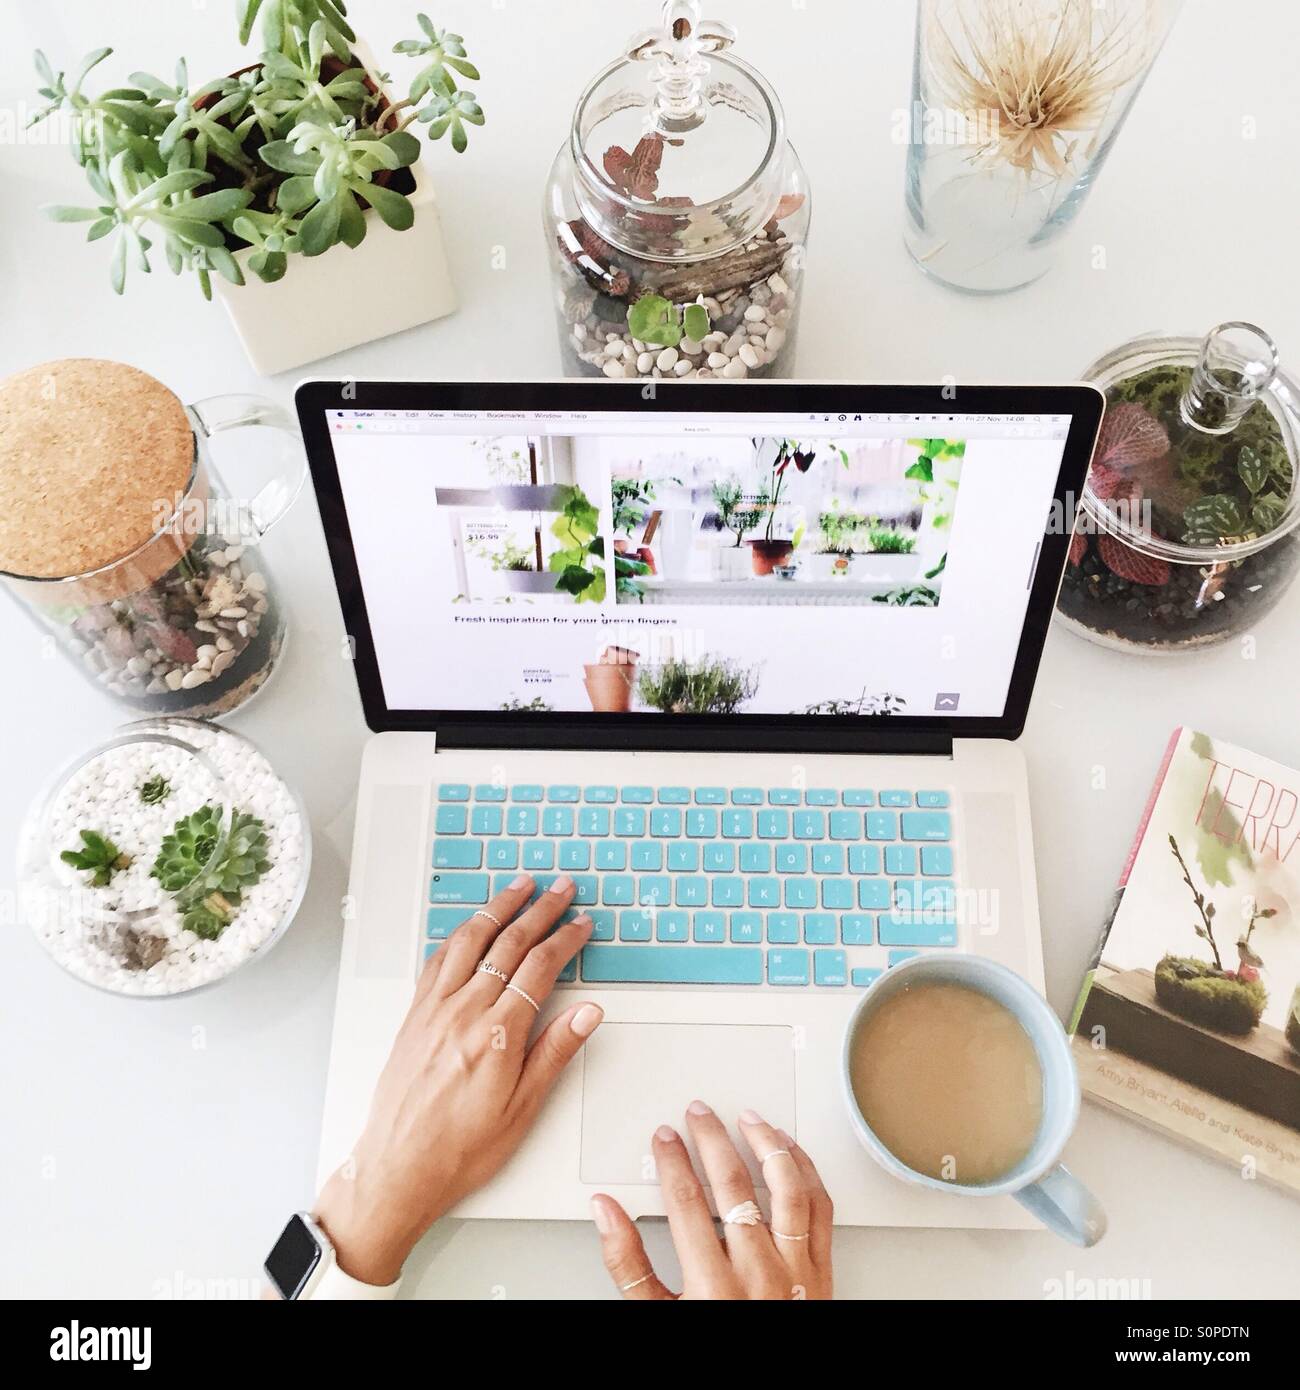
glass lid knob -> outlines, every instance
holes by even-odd
[[[699,0],[664,0],[662,26],[637,35],[627,51],[631,60],[655,63],[652,78],[656,88],[656,124],[660,129],[680,132],[698,126],[705,118],[708,108],[703,98],[703,82],[711,68],[705,57],[729,48],[736,40],[736,30],[726,23],[701,19]]]

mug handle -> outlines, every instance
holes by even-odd
[[[240,509],[241,525],[245,517],[248,543],[257,543],[284,517],[301,492],[307,476],[306,458],[296,424],[288,413],[269,399],[253,395],[232,394],[208,398],[189,407],[205,440],[220,433],[246,429],[269,429],[283,434],[283,465],[266,476],[250,479],[249,494]]]
[[[1062,1165],[1058,1165],[1041,1179],[1013,1194],[1019,1202],[1049,1230],[1079,1246],[1090,1247],[1102,1238],[1107,1228],[1107,1218],[1097,1199]]]

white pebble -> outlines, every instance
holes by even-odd
[[[769,353],[778,353],[787,340],[787,332],[783,327],[773,325],[766,334],[765,345]]]
[[[694,366],[689,360],[681,359],[674,366],[673,371],[677,377],[683,377],[694,371]]]
[[[779,273],[775,273],[767,279],[767,284],[774,294],[779,295],[787,295],[789,291],[789,286]]]
[[[694,356],[699,354],[702,349],[702,343],[688,337],[684,337],[679,345],[681,353],[687,356]]]
[[[656,364],[660,371],[667,371],[673,368],[677,362],[679,355],[676,348],[670,346],[664,348],[657,358]]]
[[[612,379],[623,378],[626,374],[622,361],[611,358],[606,359],[603,368],[604,374]]]
[[[212,680],[212,673],[208,670],[196,667],[183,677],[181,684],[181,689],[188,690],[196,688]]]
[[[722,370],[727,366],[730,359],[722,352],[714,351],[709,354],[707,361],[708,367],[718,370]]]
[[[741,379],[748,375],[748,369],[745,363],[741,358],[737,357],[729,362],[724,372],[724,376],[729,379]]]
[[[637,360],[637,369],[640,374],[644,375],[649,373],[654,364],[655,359],[653,354],[648,351],[642,351]]]
[[[757,369],[761,364],[761,359],[756,349],[750,344],[745,344],[740,350],[738,359],[751,369]]]
[[[744,316],[747,321],[756,323],[761,322],[766,319],[766,310],[762,305],[753,304],[745,310]]]

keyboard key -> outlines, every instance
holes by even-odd
[[[847,946],[868,946],[874,944],[874,919],[870,914],[860,913],[846,913],[841,916],[841,942]]]
[[[672,879],[666,875],[648,875],[640,877],[638,885],[638,903],[643,906],[666,906],[672,903]]]
[[[853,986],[861,988],[869,987],[883,972],[880,968],[856,967],[851,970],[851,982]]]
[[[945,791],[932,791],[917,791],[916,796],[916,804],[919,808],[938,809],[947,808],[950,803],[949,793]]]
[[[668,845],[667,866],[670,872],[683,873],[693,873],[699,870],[700,852],[699,845],[691,842],[680,842]]]
[[[568,837],[574,834],[574,812],[569,806],[548,806],[542,813],[542,833],[546,835]]]
[[[763,981],[763,953],[761,948],[736,948],[728,945],[712,947],[589,945],[582,951],[581,972],[583,980],[589,983],[662,983],[760,985]]]
[[[883,879],[860,879],[857,886],[858,906],[864,910],[888,911],[892,905],[892,894],[890,881]]]
[[[826,950],[820,949],[813,952],[814,984],[825,987],[848,985],[847,957],[843,950]]]
[[[439,805],[435,817],[435,830],[440,835],[460,835],[466,833],[468,822],[468,810],[462,805]]]
[[[771,872],[772,858],[772,848],[768,844],[751,842],[740,845],[739,861],[741,872],[749,874],[765,874]]]
[[[736,806],[754,806],[763,804],[763,794],[761,790],[756,788],[733,788],[731,792],[731,803]]]
[[[775,850],[775,864],[778,874],[803,874],[808,872],[808,847],[803,844],[779,844]]]
[[[614,841],[600,841],[595,846],[595,867],[599,870],[610,871],[608,870],[620,871],[626,868],[627,860],[627,847],[625,843]]]
[[[863,836],[863,818],[860,812],[852,811],[838,810],[830,812],[828,819],[830,838],[837,841],[860,841]]]
[[[913,803],[912,792],[903,790],[882,790],[879,795],[879,806],[884,807],[891,807],[895,808],[910,807]]]
[[[660,910],[655,917],[655,936],[657,940],[667,942],[683,942],[689,940],[689,915],[686,911],[670,910]]]
[[[718,823],[717,812],[711,809],[692,809],[687,812],[685,820],[687,837],[695,839],[705,839],[715,837],[718,832]]]
[[[760,839],[768,840],[789,839],[789,812],[782,810],[762,810],[757,813],[757,834]]]
[[[547,788],[547,801],[554,803],[577,803],[580,798],[580,788],[573,785],[555,785]]]
[[[515,869],[518,864],[518,843],[512,840],[498,840],[487,843],[486,866],[493,869]]]
[[[800,926],[798,914],[789,912],[770,912],[767,916],[767,941],[771,944],[798,944],[800,937]]]
[[[834,945],[837,940],[837,919],[829,913],[806,913],[803,922],[803,934],[805,943],[812,945]]]
[[[613,941],[615,937],[615,914],[607,909],[594,907],[587,910],[593,924],[593,929],[590,941]]]
[[[621,802],[632,804],[649,804],[654,802],[654,792],[653,788],[641,786],[624,786],[621,791]]]
[[[573,907],[596,904],[599,881],[595,875],[572,875],[574,882],[574,895],[572,901]],[[550,890],[559,875],[552,872],[534,873],[535,888],[531,900],[535,902],[544,893]]]
[[[955,946],[957,942],[957,929],[954,917],[931,913],[898,915],[890,913],[879,916],[879,936],[881,946]]]
[[[440,872],[433,875],[430,889],[429,902],[436,903],[485,904],[489,898],[489,875],[485,873],[454,873]]]
[[[538,830],[538,813],[536,808],[531,806],[512,806],[508,810],[506,822],[507,833],[518,836],[524,835],[531,836],[536,835]]]
[[[851,910],[854,906],[854,885],[852,880],[840,878],[826,878],[821,881],[821,906],[825,909],[836,911]]]
[[[495,803],[504,802],[507,798],[507,789],[503,786],[492,784],[479,784],[474,787],[473,795],[476,802],[486,802]]]
[[[661,805],[686,805],[691,801],[691,790],[686,787],[663,787],[658,790],[658,800]]]
[[[619,915],[619,939],[626,942],[647,941],[651,939],[653,931],[653,912],[640,908],[622,911]]]
[[[675,838],[680,836],[682,828],[682,812],[674,807],[657,807],[650,814],[650,834],[657,838]]]
[[[767,797],[768,803],[773,806],[798,806],[800,802],[800,794],[798,788],[777,788],[768,790]]]
[[[481,866],[482,852],[482,844],[477,841],[467,839],[449,841],[439,840],[435,842],[433,853],[433,867],[438,868],[457,868],[476,869]]]
[[[577,976],[577,958],[576,953],[561,969],[556,977],[556,984],[568,984],[576,982]]]
[[[704,846],[703,857],[703,869],[709,873],[729,873],[734,872],[736,864],[735,845],[719,842]]]
[[[631,866],[635,871],[657,873],[663,868],[663,846],[653,841],[642,841],[631,845]]]
[[[441,940],[447,937],[466,920],[468,913],[464,908],[433,907],[428,910],[426,926],[426,938]]]
[[[544,793],[542,787],[538,785],[526,784],[513,786],[511,790],[511,801],[519,803],[533,803],[542,801]]]
[[[749,911],[731,912],[729,925],[731,942],[744,944],[762,942],[763,922],[761,913]]]
[[[621,837],[641,837],[646,833],[646,812],[638,807],[619,807],[614,814],[614,835]]]
[[[881,851],[877,845],[854,845],[849,848],[848,858],[849,872],[855,875],[876,874],[881,870]]]
[[[891,950],[888,955],[887,962],[887,967],[891,968],[902,963],[906,960],[921,954],[921,952],[914,950]]]
[[[811,878],[788,878],[784,880],[785,907],[789,909],[805,909],[817,907],[818,898],[817,881]]]
[[[901,813],[902,839],[909,841],[948,841],[951,837],[951,817],[947,811],[913,811]]]
[[[582,807],[578,815],[578,833],[584,836],[603,837],[609,835],[611,818],[607,807],[599,806]]]
[[[772,985],[785,986],[805,986],[809,984],[809,951],[797,948],[768,950],[768,983]]]
[[[953,874],[953,853],[948,845],[933,845],[928,844],[920,846],[920,862],[922,875],[946,876]]]
[[[917,857],[915,847],[910,845],[893,844],[886,846],[884,853],[884,865],[886,873],[897,876],[914,875],[917,871]]]
[[[695,789],[694,798],[697,805],[707,806],[725,805],[727,800],[727,793],[725,788],[719,787],[703,787]]]
[[[585,803],[614,803],[617,799],[617,787],[600,785],[586,787],[583,794]]]
[[[585,870],[590,869],[591,845],[583,841],[574,840],[559,845],[558,864],[561,870]]]
[[[464,802],[469,800],[470,794],[470,787],[465,784],[440,784],[437,793],[439,802]]]
[[[631,905],[634,900],[635,886],[634,879],[629,875],[607,875],[602,882],[602,902],[608,906],[620,906]]]
[[[875,805],[875,795],[873,791],[864,789],[847,789],[842,792],[842,804],[846,807],[852,807],[867,808]]]
[[[781,880],[773,876],[755,876],[748,879],[748,907],[755,908],[778,907],[781,902]]]
[[[898,839],[898,818],[896,813],[891,811],[868,811],[865,816],[867,839],[874,841],[888,841]]]
[[[956,904],[955,886],[952,880],[929,879],[905,879],[895,882],[894,904],[900,913],[931,913],[951,916],[955,912]]]
[[[693,934],[695,942],[706,943],[724,942],[726,938],[726,917],[724,913],[713,911],[699,911],[694,914],[693,927]]]
[[[675,881],[675,898],[677,906],[706,906],[708,901],[709,880],[702,876],[680,876]]]
[[[811,807],[833,807],[839,804],[839,793],[832,789],[809,789],[805,792],[804,805]]]
[[[811,864],[813,872],[817,874],[831,874],[840,875],[844,874],[845,856],[844,849],[841,845],[831,844],[815,844],[812,848]]]
[[[793,831],[795,840],[809,840],[825,838],[825,815],[821,810],[813,811],[796,811],[793,816]]]
[[[748,810],[727,810],[722,813],[722,836],[728,839],[752,839],[754,834],[754,821],[753,812]]]
[[[715,876],[711,881],[711,904],[715,907],[723,907],[744,906],[744,881],[741,877],[723,876]]]
[[[433,941],[425,944],[423,955],[424,962],[426,962],[440,949],[441,941]]]
[[[501,835],[504,823],[504,815],[502,807],[494,805],[476,805],[471,812],[470,827],[474,835]]]

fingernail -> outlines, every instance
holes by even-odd
[[[557,894],[564,894],[569,892],[574,886],[574,880],[569,874],[562,874],[554,880],[550,892]]]
[[[667,1125],[661,1125],[655,1132],[655,1138],[662,1143],[672,1143],[678,1139],[677,1132],[671,1127]]]
[[[593,1197],[589,1204],[592,1218],[599,1232],[603,1235],[609,1234],[613,1228],[607,1209],[599,1197]]]
[[[531,876],[527,874],[520,874],[512,880],[509,886],[512,889],[519,889],[531,884],[532,880]]]
[[[749,1124],[759,1124],[763,1123],[762,1118],[757,1112],[751,1109],[746,1109],[740,1113],[738,1118],[742,1123]]]
[[[698,1099],[691,1102],[688,1108],[688,1113],[698,1116],[705,1116],[713,1113],[710,1107],[701,1100]]]
[[[572,1018],[570,1026],[572,1031],[578,1036],[584,1038],[588,1037],[593,1033],[603,1020],[603,1011],[597,1006],[593,1004],[584,1004]]]
[[[569,925],[576,926],[583,928],[588,928],[593,925],[590,916],[585,913],[580,913],[572,919]]]

